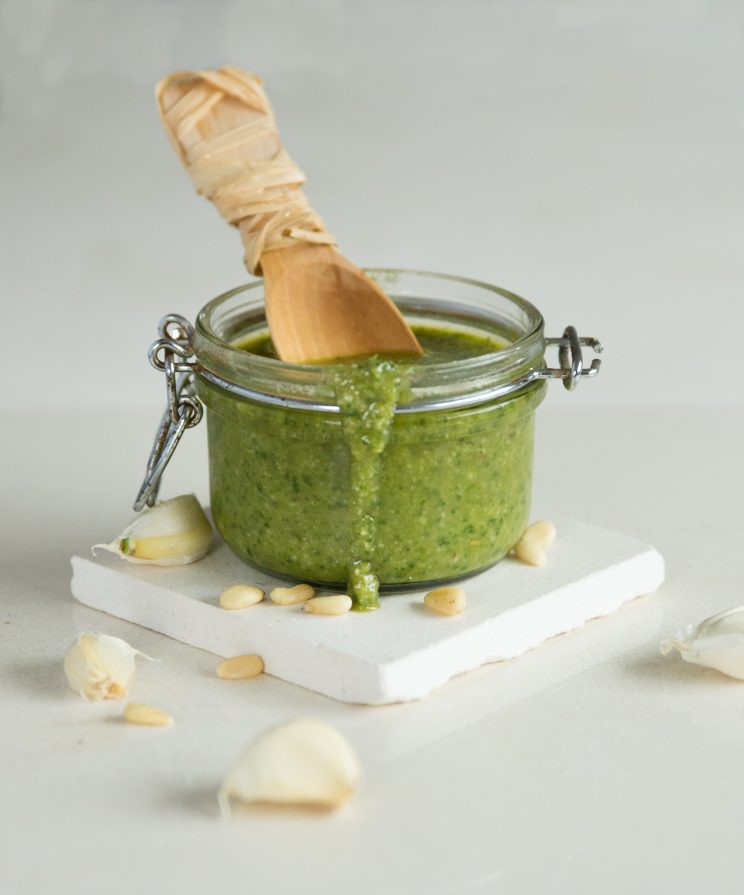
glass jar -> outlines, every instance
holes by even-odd
[[[498,287],[458,277],[400,270],[369,270],[411,323],[500,340],[504,347],[478,357],[408,367],[406,388],[394,414],[389,440],[381,456],[375,544],[370,562],[383,588],[440,583],[477,572],[499,561],[515,544],[529,520],[535,410],[543,398],[546,378],[559,377],[571,388],[583,376],[596,374],[599,361],[584,369],[580,344],[600,348],[594,339],[580,340],[571,326],[560,339],[545,339],[542,314],[526,300]],[[235,347],[267,330],[261,280],[214,298],[198,315],[195,329],[155,343],[151,357],[159,368],[158,344],[167,352],[181,346],[171,370],[194,371],[196,395],[207,408],[211,503],[214,524],[229,547],[244,560],[279,577],[345,588],[350,560],[351,455],[336,397],[338,366],[292,365]],[[543,358],[548,342],[560,345],[561,368],[545,369]],[[171,315],[160,332],[168,337],[168,321],[183,320]],[[184,361],[193,349],[194,362]]]

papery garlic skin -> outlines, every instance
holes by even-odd
[[[717,670],[733,678],[744,680],[744,607],[737,607],[708,618],[696,626],[690,625],[684,631],[678,632],[675,638],[662,641],[660,648],[662,655],[666,655],[673,649],[677,649],[684,661]]]
[[[103,634],[85,633],[80,635],[67,651],[64,660],[64,669],[67,681],[71,689],[86,700],[95,701],[124,698],[135,673],[135,657],[149,658],[119,638]]]
[[[93,551],[99,548],[115,553],[129,562],[166,566],[185,565],[201,559],[209,550],[213,541],[212,528],[195,495],[189,494],[163,501],[137,515],[117,538],[109,544],[98,544],[93,547]]]
[[[269,730],[253,743],[239,759],[227,776],[218,794],[218,798],[223,814],[228,813],[230,796],[245,802],[254,802],[307,805],[336,809],[349,798],[359,785],[361,770],[358,758],[348,741],[338,730],[322,721],[311,719],[297,719]]]

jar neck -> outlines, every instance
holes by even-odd
[[[407,413],[478,404],[504,396],[530,384],[529,372],[540,367],[544,351],[544,323],[539,311],[523,299],[496,287],[460,278],[405,271],[368,271],[386,290],[411,324],[422,318],[446,327],[461,327],[506,341],[505,348],[466,359],[409,366],[405,402],[398,409]],[[268,403],[313,410],[338,411],[335,394],[339,365],[296,365],[261,356],[234,347],[249,335],[266,329],[263,305],[263,285],[261,281],[228,292],[209,303],[198,315],[193,346],[199,375],[239,396]]]

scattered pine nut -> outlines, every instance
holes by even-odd
[[[438,614],[448,616],[452,616],[460,614],[466,608],[466,597],[464,592],[461,588],[454,586],[444,586],[436,589],[426,594],[424,599],[424,603],[429,609]]]
[[[516,558],[525,563],[534,566],[544,566],[547,559],[547,549],[554,543],[556,536],[556,530],[554,524],[548,521],[541,520],[533,523],[527,527],[514,548],[514,554]]]
[[[270,596],[272,601],[278,605],[296,605],[305,602],[315,596],[315,590],[310,584],[299,584],[289,588],[283,587],[274,588],[271,592]]]
[[[352,606],[352,599],[347,595],[341,595],[339,594],[312,598],[303,604],[303,610],[307,613],[330,616],[336,616],[348,613]]]
[[[218,665],[216,671],[219,678],[230,680],[237,680],[254,678],[262,673],[264,669],[264,663],[261,657],[257,655],[239,655],[225,660]]]
[[[174,721],[174,717],[167,712],[155,706],[144,704],[129,703],[124,710],[124,717],[126,721],[135,724],[149,726],[171,726]]]
[[[220,594],[219,603],[222,608],[228,610],[238,610],[246,608],[256,604],[263,600],[265,595],[264,591],[257,587],[237,584],[227,588]]]

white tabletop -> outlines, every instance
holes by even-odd
[[[566,512],[635,534],[660,547],[668,562],[668,582],[660,592],[519,659],[460,677],[422,702],[376,709],[344,705],[268,677],[233,684],[214,677],[215,657],[78,605],[70,598],[68,555],[115,532],[135,491],[153,419],[143,412],[86,412],[55,416],[5,415],[0,450],[6,497],[0,527],[2,558],[2,710],[0,864],[7,893],[90,892],[173,891],[199,894],[212,891],[393,893],[524,892],[728,891],[744,878],[740,857],[744,685],[658,653],[658,641],[684,624],[740,602],[744,560],[739,504],[744,475],[739,461],[744,414],[731,412],[562,412],[581,398],[560,392],[539,415],[535,513]],[[239,810],[230,823],[219,820],[214,794],[222,775],[240,749],[268,724],[297,715],[322,717],[346,732],[362,756],[366,782],[348,807],[335,815]],[[66,688],[60,662],[67,646],[82,630],[100,630],[122,637],[161,661],[140,667],[135,697],[168,708],[178,719],[171,730],[138,729],[119,722],[120,704],[86,704]],[[167,478],[168,495],[192,486],[206,499],[203,432],[191,433]]]
[[[511,3],[488,0],[305,0],[301,2],[8,0],[0,5],[2,322],[0,419],[0,894],[130,895],[134,892],[397,895],[483,892],[588,894],[729,892],[741,887],[744,684],[658,654],[660,638],[744,599],[741,335],[744,323],[742,44],[744,5],[726,0],[525,0]],[[227,63],[254,69],[265,78],[288,149],[308,173],[308,194],[349,257],[361,265],[411,267],[476,277],[515,290],[543,309],[552,336],[570,322],[607,343],[601,378],[570,395],[555,386],[539,414],[534,515],[571,515],[648,540],[665,554],[669,579],[661,592],[521,658],[458,678],[423,702],[385,708],[345,706],[269,677],[233,684],[215,678],[213,657],[75,604],[69,593],[69,556],[115,534],[128,517],[164,393],[144,356],[159,317],[172,310],[193,316],[208,298],[245,280],[238,239],[193,192],[156,119],[152,85],[169,70]],[[221,823],[213,794],[233,757],[267,724],[297,715],[324,717],[346,731],[365,763],[365,786],[345,811],[332,816],[244,811]],[[66,688],[60,661],[70,641],[87,628],[119,635],[161,661],[142,666],[133,696],[165,707],[178,718],[172,730],[140,730],[117,722],[121,705],[86,705]],[[187,434],[165,482],[165,496],[193,490],[208,500],[203,430]]]

